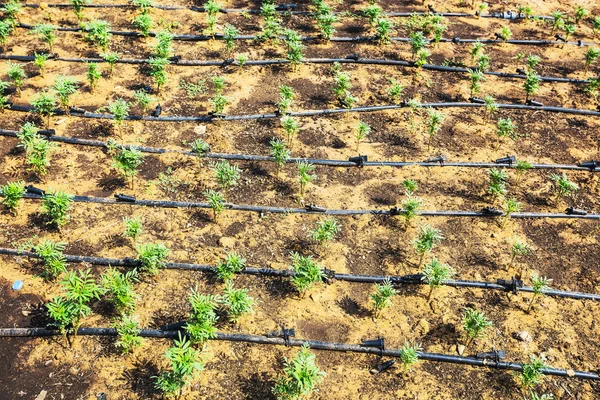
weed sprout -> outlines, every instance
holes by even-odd
[[[166,259],[170,251],[165,245],[157,243],[147,243],[147,244],[136,245],[137,255],[136,261],[140,264],[140,270],[154,276],[156,276],[161,268],[164,268],[167,262]]]
[[[434,256],[429,263],[425,263],[422,273],[422,281],[426,282],[429,286],[429,291],[427,296],[427,300],[430,300],[434,289],[441,287],[445,282],[449,280],[454,276],[456,272],[452,267],[447,264],[439,262]]]
[[[310,350],[308,345],[304,344],[301,349],[292,360],[285,359],[283,375],[278,378],[272,390],[278,400],[284,400],[299,399],[312,393],[317,385],[321,382],[326,374],[317,367],[315,363],[315,356]]]
[[[370,295],[374,310],[375,310],[375,318],[378,318],[383,310],[392,304],[392,297],[398,293],[393,287],[391,282],[389,278],[387,278],[383,283],[375,285],[375,293]]]
[[[22,181],[18,181],[16,182],[7,182],[7,184],[3,186],[0,186],[0,190],[2,194],[2,198],[0,200],[1,204],[10,212],[16,215],[17,213],[17,208],[20,202],[20,200],[24,195],[26,191],[25,187],[25,183]]]

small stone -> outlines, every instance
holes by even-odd
[[[48,8],[48,3],[44,2],[40,2],[39,4],[39,8],[42,10],[47,10]]]
[[[194,133],[198,135],[203,135],[205,134],[207,129],[206,125],[199,125],[195,127],[194,128]]]
[[[228,248],[233,248],[235,245],[235,239],[231,237],[223,237],[219,239],[219,242],[220,246]]]
[[[533,339],[529,333],[525,331],[521,331],[513,334],[513,337],[517,340],[522,342],[529,343],[533,341]]]
[[[570,377],[574,377],[575,375],[575,371],[571,369],[567,370],[566,369],[566,374]]]
[[[55,121],[54,124],[55,125],[59,125],[63,124],[66,120],[66,118],[62,118],[60,119]]]
[[[457,350],[458,354],[462,356],[466,348],[464,345],[460,344],[457,345]]]
[[[423,331],[423,332],[421,333],[426,334],[430,331],[430,324],[425,319],[421,319],[419,322],[419,325]]]
[[[42,390],[36,397],[35,400],[44,400],[46,397],[48,392],[46,390]]]

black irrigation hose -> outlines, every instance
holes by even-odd
[[[190,116],[162,116],[158,117],[146,116],[138,116],[130,115],[125,118],[126,120],[172,122],[200,122],[223,121],[237,121],[281,118],[281,115],[277,113],[265,113],[262,114],[228,115],[218,116],[214,115]],[[409,107],[407,104],[393,105],[369,106],[351,108],[311,110],[287,113],[288,116],[306,117],[324,115],[328,115],[341,114],[351,112],[374,112],[390,110],[405,109]],[[600,116],[600,111],[589,110],[550,106],[540,106],[516,104],[507,104],[497,103],[496,106],[500,109],[507,109],[541,111],[570,114],[579,115],[596,116]],[[484,108],[485,104],[472,103],[466,102],[439,102],[435,103],[421,103],[419,108],[433,108],[437,109],[446,108]],[[94,119],[113,119],[113,114],[86,112],[82,113],[71,110],[70,116]],[[8,110],[23,112],[31,112],[36,110],[32,107],[27,105],[17,105],[13,104]],[[66,115],[65,111],[57,109],[54,115]]]
[[[404,167],[414,166],[427,167],[446,167],[489,168],[497,167],[510,168],[517,168],[516,163],[492,162],[449,162],[445,160],[435,161],[405,161],[401,162],[391,161],[353,161],[326,159],[319,159],[296,157],[292,157],[286,160],[287,163],[306,162],[316,165],[336,167]],[[270,156],[226,153],[203,153],[200,158],[242,161],[275,162],[275,158]],[[48,135],[46,140],[62,143],[105,148],[109,148],[109,143],[95,140]],[[565,164],[530,164],[532,169],[582,170],[592,172],[600,172],[600,165],[596,165],[596,162],[591,162],[590,167]],[[200,156],[195,152],[176,149],[170,149],[131,145],[115,145],[121,148],[129,149],[134,148],[142,152],[154,154],[176,153],[196,157]],[[17,137],[17,131],[0,129],[0,136]]]
[[[392,17],[410,17],[414,15],[429,15],[433,14],[444,17],[479,17],[476,13],[453,12],[443,12],[431,11],[425,12],[421,11],[401,12],[389,12],[383,11],[381,15]],[[495,18],[512,20],[527,19],[528,17],[523,14],[508,11],[503,13],[491,13],[481,14],[480,17],[485,18]],[[293,15],[314,15],[314,12],[308,11],[296,11],[297,4],[282,4],[277,6],[277,12]],[[164,10],[187,10],[199,12],[206,12],[205,7],[185,6],[175,6],[153,5],[152,8]],[[85,4],[83,8],[119,8],[136,9],[136,7],[130,4]],[[261,10],[255,9],[244,9],[222,8],[218,11],[222,13],[236,13],[261,14]],[[73,4],[63,3],[52,3],[45,6],[55,8],[72,8]],[[532,19],[555,20],[550,16],[545,16],[532,16],[528,19]],[[40,4],[28,3],[22,5],[23,7],[34,8],[40,8]],[[359,17],[363,17],[360,10],[350,16]],[[347,11],[339,12],[333,11],[333,15],[347,14]]]
[[[506,44],[539,46],[556,45],[592,46],[598,44],[595,42],[585,42],[580,40],[576,42],[565,42],[557,40],[547,40],[513,39],[506,40],[496,39],[474,38],[463,39],[456,37],[454,38],[442,38],[437,42],[442,43],[473,43],[478,42],[483,44],[506,43]],[[215,40],[225,40],[224,34],[207,35],[173,34],[172,39],[176,41],[189,41],[193,42]],[[360,36],[358,37],[331,37],[326,41],[335,42],[366,42],[377,41],[376,36]],[[116,36],[133,37],[144,37],[140,32],[132,31],[115,31],[111,30],[109,33]],[[256,35],[236,35],[232,40],[257,40],[261,38]],[[55,27],[57,31],[70,32],[82,32],[86,29],[79,28]],[[325,39],[319,36],[302,36],[299,40],[306,41],[320,41]],[[407,37],[391,37],[390,40],[394,42],[403,42],[408,43],[411,39]],[[18,27],[30,30],[36,27],[33,25],[19,23]],[[152,37],[156,36],[156,32],[150,32],[148,36]],[[280,36],[279,39],[284,40],[285,36]]]
[[[336,343],[312,340],[290,338],[270,337],[260,335],[242,334],[235,334],[218,332],[213,340],[253,343],[257,344],[289,346],[300,347],[306,344],[312,349],[319,350],[369,354],[380,356],[399,358],[402,353],[398,350],[381,349],[352,344]],[[473,357],[434,353],[419,351],[418,355],[420,360],[449,363],[516,371],[523,371],[524,365],[520,363],[491,360]],[[61,335],[61,331],[41,328],[1,328],[0,337],[45,337]],[[540,371],[545,375],[592,380],[600,380],[598,373],[575,370],[554,368],[545,368]],[[77,332],[78,336],[118,336],[115,328],[79,328]],[[170,331],[151,329],[142,329],[139,336],[151,338],[165,338],[176,339],[182,331]]]
[[[389,279],[394,285],[427,285],[420,274],[412,274],[401,276],[380,276],[336,273],[327,269],[327,278],[343,281],[358,283],[382,283]],[[521,281],[501,280],[497,283],[463,280],[446,280],[442,285],[459,288],[470,288],[495,290],[534,293],[533,287],[523,286]],[[135,259],[129,258],[124,259],[84,256],[64,255],[66,261],[72,263],[85,263],[95,265],[133,267],[140,266]],[[600,295],[591,293],[575,292],[551,289],[543,290],[543,294],[554,297],[600,301]],[[240,274],[260,276],[293,277],[295,272],[289,270],[283,270],[268,268],[258,268],[246,267]],[[202,272],[215,272],[215,266],[198,264],[169,262],[165,265],[164,269],[184,270]],[[40,258],[35,252],[6,248],[0,248],[0,255],[5,255],[23,257]]]
[[[317,214],[347,216],[352,215],[403,215],[403,209],[393,208],[389,210],[359,209],[327,209],[321,206],[309,205],[304,208],[294,208],[267,206],[244,205],[225,203],[225,208],[231,210],[264,213],[295,214]],[[127,205],[166,208],[194,208],[211,209],[210,204],[205,202],[170,201],[164,200],[144,200],[122,195],[115,195],[116,198],[84,196],[77,195],[73,197],[73,202],[118,205]],[[422,216],[469,217],[497,218],[506,216],[503,211],[486,207],[480,211],[424,210],[417,211],[416,214]],[[589,214],[585,211],[573,213],[547,213],[525,212],[512,213],[506,217],[518,219],[535,219],[539,218],[562,219],[581,219],[600,220],[600,214]],[[42,195],[27,193],[22,198],[36,200],[42,200]]]
[[[378,59],[346,58],[308,58],[301,61],[304,64],[326,64],[341,63],[371,65],[386,65],[417,68],[413,62],[400,60]],[[176,59],[170,65],[191,66],[210,66],[225,67],[231,65],[240,65],[237,61],[225,60],[221,61],[205,60],[188,60]],[[428,70],[444,72],[449,72],[468,73],[470,68],[464,67],[458,67],[429,64],[424,64],[421,68]],[[556,82],[578,84],[588,84],[590,80],[547,76],[537,76],[542,82]],[[280,65],[289,64],[289,61],[284,59],[266,59],[264,60],[249,60],[244,63],[244,66],[257,66]],[[101,58],[74,58],[52,57],[51,60],[57,61],[87,63],[92,62],[97,63],[106,61]],[[526,75],[517,73],[512,73],[492,71],[483,71],[484,74],[505,78],[526,79]],[[34,61],[35,56],[27,56],[0,54],[0,59],[28,62]],[[131,64],[147,64],[149,59],[120,59],[116,63]]]

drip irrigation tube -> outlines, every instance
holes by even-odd
[[[474,38],[467,38],[463,39],[456,37],[454,38],[442,38],[437,42],[458,44],[465,43],[473,43],[478,42],[484,44],[490,44],[501,43],[517,45],[528,45],[537,46],[558,45],[591,46],[596,45],[596,42],[585,42],[580,40],[576,42],[553,40],[515,39],[504,40],[498,39]],[[221,34],[209,35],[173,34],[172,39],[176,41],[189,41],[193,42],[215,40],[225,40],[225,35]],[[326,40],[332,42],[366,42],[377,41],[376,36],[360,36],[358,37],[332,37]],[[131,37],[145,37],[140,32],[132,31],[117,31],[111,30],[109,33],[116,36]],[[236,35],[232,40],[255,40],[260,39],[258,35]],[[69,32],[81,32],[86,30],[81,28],[56,27],[56,31]],[[325,39],[319,36],[302,36],[299,40],[306,41],[320,41]],[[394,42],[403,42],[408,43],[411,39],[407,37],[391,37],[390,40]],[[31,30],[35,28],[35,25],[18,23],[17,27],[24,29]],[[156,32],[149,32],[148,36],[152,37],[156,37]],[[284,40],[285,36],[278,36],[279,39]]]
[[[370,347],[364,347],[360,345],[328,342],[312,340],[290,338],[270,337],[260,335],[242,334],[235,334],[218,332],[213,340],[251,343],[258,344],[301,347],[306,344],[312,349],[320,350],[369,354],[397,358],[401,357],[401,351]],[[452,355],[419,351],[418,355],[420,360],[458,364],[516,371],[522,371],[524,367],[522,363],[499,361],[491,359],[482,359],[474,357]],[[60,331],[42,328],[1,328],[0,337],[45,337],[61,335]],[[545,368],[540,371],[545,375],[592,380],[600,380],[600,375],[592,372],[554,368]],[[139,336],[150,338],[163,338],[176,339],[182,331],[170,331],[151,329],[141,329]],[[80,328],[76,331],[78,336],[118,336],[115,328]]]
[[[219,121],[240,121],[281,118],[281,114],[277,113],[265,113],[261,114],[227,115],[220,116],[216,115],[184,116],[158,116],[160,117],[128,115],[125,119],[127,120],[169,122],[209,122],[214,120]],[[409,108],[406,104],[394,105],[368,106],[351,108],[311,110],[292,112],[285,114],[291,116],[304,117],[341,114],[351,112],[374,112]],[[561,107],[514,104],[497,104],[498,109],[507,109],[541,111],[579,115],[596,116],[600,116],[600,111],[587,110]],[[466,102],[437,102],[435,103],[421,103],[420,108],[433,108],[437,109],[448,108],[480,108],[485,107],[485,104],[472,103]],[[97,119],[113,119],[113,114],[86,112],[82,113],[73,111],[69,114],[74,117]],[[8,110],[20,112],[31,112],[36,110],[32,107],[27,105],[19,105],[13,104]],[[66,115],[65,111],[57,109],[53,115]]]
[[[380,276],[336,273],[330,270],[326,270],[327,279],[359,283],[382,283],[389,279],[394,285],[427,285],[422,274],[412,274],[401,276]],[[522,281],[514,279],[512,280],[500,280],[496,283],[464,280],[445,280],[442,285],[458,288],[470,288],[520,292],[534,293],[533,287],[524,286]],[[72,263],[85,263],[95,265],[112,266],[135,267],[139,266],[138,262],[132,258],[121,259],[86,256],[64,255],[66,261]],[[582,300],[589,300],[600,301],[600,295],[597,294],[548,289],[541,292],[549,296]],[[293,271],[268,268],[258,268],[246,267],[240,274],[259,276],[291,277],[295,275]],[[184,270],[202,272],[215,272],[215,266],[189,263],[180,263],[170,262],[165,265],[164,269]],[[35,252],[17,250],[19,249],[0,248],[0,255],[5,255],[21,257],[40,258]]]
[[[416,68],[413,62],[401,60],[377,59],[365,59],[357,57],[347,56],[352,58],[308,58],[301,61],[304,64],[325,64],[342,63],[372,65],[386,65]],[[225,67],[231,65],[240,65],[236,60],[225,60],[221,61],[211,60],[188,60],[176,59],[170,65],[191,66],[210,66]],[[421,68],[428,70],[445,72],[468,73],[469,68],[465,67],[459,67],[430,64],[424,64]],[[588,84],[590,80],[548,76],[537,76],[542,82],[555,82],[577,84]],[[267,59],[263,60],[249,60],[244,63],[244,66],[260,66],[289,64],[289,61],[285,59]],[[101,58],[75,58],[51,57],[50,59],[56,61],[84,63],[96,62],[106,62]],[[512,73],[492,71],[483,71],[484,74],[504,78],[526,79],[526,75],[517,73]],[[0,59],[28,62],[33,62],[35,57],[29,56],[0,54]],[[131,64],[148,64],[148,59],[120,59],[116,63]],[[476,67],[471,67],[471,69],[476,69]]]
[[[539,218],[560,219],[581,219],[600,220],[600,214],[590,214],[580,209],[575,213],[547,213],[525,212],[512,213],[507,216],[500,210],[486,207],[480,211],[425,210],[416,211],[416,215],[425,216],[464,217],[475,217],[490,218],[507,217],[517,219],[535,219]],[[329,209],[311,204],[303,208],[294,208],[266,206],[243,205],[228,203],[224,203],[226,209],[240,211],[264,213],[295,214],[317,214],[347,216],[352,215],[387,215],[394,216],[403,214],[404,210],[395,207],[388,210],[362,209]],[[73,202],[86,203],[93,203],[115,205],[127,205],[166,208],[196,208],[211,209],[210,203],[200,202],[172,201],[164,200],[150,200],[136,199],[135,197],[116,194],[115,198],[84,196],[77,195],[73,197]],[[26,193],[22,198],[36,200],[42,200],[43,196],[38,194]]]
[[[424,161],[365,161],[366,156],[358,156],[359,160],[355,161],[293,157],[286,160],[287,163],[306,162],[316,165],[336,167],[403,167],[416,166],[425,167],[492,168],[496,167],[511,168],[516,168],[516,158],[509,163],[501,162],[449,162],[444,159]],[[275,162],[275,158],[270,156],[227,153],[206,153],[199,155],[195,152],[176,149],[170,149],[131,145],[117,145],[118,147],[128,149],[134,148],[141,152],[155,154],[176,153],[194,157],[240,161]],[[532,169],[582,170],[592,172],[600,172],[600,161],[589,161],[590,166],[561,164],[531,164]],[[108,148],[109,143],[95,140],[48,135],[46,140],[68,144]],[[17,131],[0,129],[0,136],[17,137]],[[43,134],[47,131],[39,131]]]
[[[520,14],[510,10],[503,12],[487,13],[479,15],[474,13],[454,12],[420,11],[398,12],[383,11],[381,15],[392,17],[410,17],[414,15],[436,15],[444,17],[466,17],[475,18],[479,16],[483,18],[493,18],[513,20],[526,19],[532,19],[555,20],[552,16],[541,15],[528,17],[524,14]],[[275,11],[292,15],[313,15],[316,13],[309,11],[297,11],[297,4],[279,4]],[[202,13],[207,11],[204,7],[188,6],[176,6],[152,5],[151,8],[166,10],[188,10]],[[133,4],[88,4],[81,6],[85,8],[104,8],[137,9]],[[261,10],[255,9],[223,8],[219,8],[220,13],[234,13],[261,14]],[[73,4],[63,3],[46,4],[46,7],[57,8],[72,8]],[[22,4],[23,7],[34,8],[40,8],[40,4],[30,3]],[[360,9],[349,16],[360,17],[364,16]],[[348,11],[339,12],[333,11],[332,15],[346,15]]]

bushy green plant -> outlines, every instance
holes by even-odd
[[[17,93],[20,93],[22,87],[26,78],[25,70],[21,64],[15,63],[9,61],[7,64],[8,69],[7,74],[10,80],[12,80],[17,90]]]
[[[529,313],[533,306],[534,302],[538,296],[545,294],[545,291],[549,290],[552,282],[552,279],[540,276],[536,273],[532,273],[531,280],[531,286],[533,290],[534,294],[531,299],[526,312]]]
[[[376,21],[379,19],[382,14],[383,10],[382,9],[379,5],[375,4],[370,4],[365,8],[361,10],[362,14],[369,20],[369,24],[373,27],[376,25]]]
[[[315,356],[310,350],[309,345],[305,344],[292,360],[285,359],[283,375],[278,378],[273,388],[273,392],[278,400],[298,400],[308,395],[314,391],[316,387],[323,379],[326,374],[317,367],[315,363]]]
[[[141,218],[131,217],[124,217],[123,220],[125,228],[123,235],[132,239],[132,240],[135,245],[137,239],[143,230],[143,226]]]
[[[3,12],[5,19],[11,26],[17,25],[18,21],[18,15],[22,10],[22,6],[19,0],[7,0],[3,5],[0,10]]]
[[[94,90],[97,86],[102,75],[97,63],[87,63],[87,72],[86,74],[87,78],[90,88],[90,93],[93,93]]]
[[[417,363],[419,359],[419,353],[422,349],[421,344],[417,343],[410,344],[407,340],[399,350],[400,354],[400,358],[403,366],[403,376],[405,377],[407,373],[413,365]]]
[[[75,79],[70,77],[66,77],[61,75],[62,76],[57,77],[54,84],[52,88],[53,89],[60,104],[65,110],[68,115],[69,111],[70,101],[70,97],[77,91],[79,82]]]
[[[377,18],[375,28],[376,29],[375,33],[375,37],[380,44],[388,44],[392,41],[390,36],[391,32],[394,27],[394,23],[390,19],[384,18]]]
[[[188,334],[192,343],[202,343],[209,339],[216,337],[216,329],[215,325],[218,319],[215,311],[218,306],[219,296],[205,295],[198,292],[197,288],[194,288],[189,297],[189,302],[191,306],[192,312],[188,321],[184,328]]]
[[[163,372],[156,378],[155,387],[159,390],[166,396],[180,398],[184,390],[190,383],[198,373],[204,369],[204,361],[202,360],[200,351],[193,348],[190,341],[179,333],[179,339],[174,341],[174,346],[168,349],[165,354],[171,365],[171,371]]]
[[[302,297],[315,283],[321,282],[324,276],[325,276],[320,265],[310,256],[303,256],[295,252],[291,254],[291,259],[292,263],[291,268],[294,272],[294,276],[290,279],[292,283],[300,293]]]
[[[173,36],[169,31],[163,30],[156,34],[156,43],[154,47],[154,51],[153,53],[154,57],[162,59],[170,57],[173,52],[172,46]]]
[[[111,267],[106,273],[101,276],[101,282],[106,292],[106,299],[108,303],[112,305],[118,314],[122,316],[128,315],[135,310],[136,304],[138,297],[134,290],[134,284],[138,281],[137,274],[137,270],[132,270],[126,273],[122,273]]]
[[[542,381],[545,376],[543,370],[550,367],[546,361],[545,357],[537,357],[531,354],[529,363],[524,363],[522,371],[517,375],[518,380],[521,387],[526,388],[531,388],[537,385]]]
[[[34,59],[33,64],[37,67],[38,67],[40,71],[40,75],[42,78],[44,77],[45,69],[47,61],[50,57],[49,54],[42,54],[34,53]]]
[[[56,27],[51,24],[41,24],[41,23],[34,26],[30,34],[35,34],[41,40],[48,45],[50,51],[52,51],[54,43],[55,43],[57,38]]]
[[[323,246],[327,246],[328,242],[335,238],[335,237],[341,230],[341,226],[337,220],[333,216],[328,218],[324,219],[317,222],[315,228],[309,233],[309,237]]]
[[[392,297],[398,293],[393,287],[391,281],[387,278],[383,283],[375,285],[375,293],[370,295],[374,311],[375,309],[375,318],[379,317],[382,310],[386,308],[392,304]]]
[[[51,154],[56,150],[57,146],[55,142],[50,142],[37,133],[27,140],[21,139],[20,146],[24,147],[26,156],[26,163],[30,166],[30,170],[41,176],[46,174],[47,170],[51,163],[50,158]]]
[[[7,184],[3,186],[0,186],[0,190],[2,194],[2,198],[0,200],[1,204],[8,210],[16,215],[18,206],[20,202],[20,200],[24,195],[26,191],[25,187],[25,183],[22,181],[18,181],[14,182],[7,182]]]
[[[429,285],[429,291],[427,296],[427,300],[430,300],[434,289],[441,287],[445,282],[449,280],[455,275],[456,271],[448,264],[439,262],[436,257],[432,257],[429,263],[425,263],[423,268],[421,280],[425,282]]]
[[[552,183],[556,196],[557,202],[561,197],[570,196],[579,189],[578,185],[568,179],[565,173],[561,175],[553,173],[549,178]]]
[[[47,191],[42,197],[42,206],[43,212],[49,219],[48,224],[55,224],[59,229],[68,222],[70,218],[68,214],[72,206],[74,196],[59,190],[57,191]]]
[[[492,324],[485,316],[483,312],[469,308],[466,308],[463,317],[463,327],[467,335],[467,340],[465,344],[465,349],[471,344],[473,340],[484,336],[486,329],[492,326]]]
[[[274,158],[276,166],[276,176],[279,176],[279,172],[286,164],[290,157],[290,150],[287,149],[286,144],[282,139],[275,138],[270,141],[271,148],[270,151],[270,155]]]
[[[236,186],[240,178],[241,170],[237,165],[230,165],[228,161],[222,160],[224,161],[217,162],[211,166],[211,170],[213,171],[215,178],[218,184],[226,191],[232,187]]]
[[[168,254],[169,256],[170,250],[165,245],[157,243],[148,243],[144,244],[136,245],[137,255],[136,261],[140,264],[140,270],[154,276],[157,275],[160,269],[165,267]]]
[[[0,46],[4,46],[8,43],[8,39],[14,28],[13,22],[8,19],[4,19],[3,21],[0,21]]]
[[[118,338],[115,344],[121,351],[124,355],[130,353],[135,349],[138,348],[142,345],[142,338],[139,336],[141,331],[136,320],[132,317],[128,316],[124,316],[117,322],[112,325],[117,331]]]
[[[141,114],[143,117],[146,113],[149,106],[154,100],[145,90],[139,90],[134,92],[134,97],[138,105],[140,106],[141,110]]]
[[[246,289],[235,289],[232,279],[225,282],[226,284],[223,294],[220,298],[221,307],[225,310],[230,321],[237,323],[244,315],[252,312],[255,301],[253,297],[249,296]]]
[[[111,35],[109,31],[111,30],[111,26],[109,22],[102,20],[92,20],[81,24],[84,31],[84,40],[98,47],[103,51],[106,52],[110,44]]]
[[[418,265],[421,266],[423,261],[424,256],[428,253],[444,238],[440,230],[429,225],[425,224],[420,226],[416,237],[413,239],[412,244],[420,258]]]
[[[148,13],[143,13],[133,18],[133,26],[139,30],[142,37],[148,37],[152,28],[154,22],[152,17]]]
[[[213,212],[213,218],[216,223],[219,215],[224,211],[225,207],[225,200],[223,196],[220,192],[209,189],[205,192],[205,196]]]
[[[295,135],[297,135],[299,129],[299,125],[296,119],[291,116],[283,116],[280,121],[280,123],[286,135],[287,139],[288,146],[292,147],[293,143],[293,139]]]
[[[41,92],[31,101],[31,105],[36,113],[40,114],[42,116],[46,116],[46,127],[49,127],[50,123],[50,118],[55,112],[57,108],[57,104],[55,98],[47,92]]]
[[[143,162],[144,154],[132,145],[128,148],[122,147],[113,154],[111,165],[120,174],[125,178],[131,180],[131,187],[134,188],[134,181],[135,177],[138,173],[138,168]]]
[[[38,244],[33,246],[33,250],[42,261],[44,268],[42,275],[45,279],[53,280],[60,276],[63,273],[67,271],[67,261],[63,254],[66,244],[61,242],[54,242],[44,239],[39,242]]]
[[[593,48],[590,47],[585,54],[585,63],[584,74],[587,75],[588,70],[591,65],[600,57],[600,50]]]
[[[203,6],[206,11],[207,33],[214,37],[216,25],[218,21],[218,17],[220,9],[219,4],[214,0],[208,0]]]
[[[240,272],[245,269],[246,260],[240,255],[234,251],[227,254],[225,258],[222,262],[218,263],[215,269],[216,274],[219,279],[225,282],[233,280],[235,274]]]
[[[108,78],[112,77],[116,63],[118,62],[120,58],[120,54],[116,52],[110,51],[105,51],[105,52],[101,54],[102,59],[107,63],[109,64],[109,70],[107,74]]]

